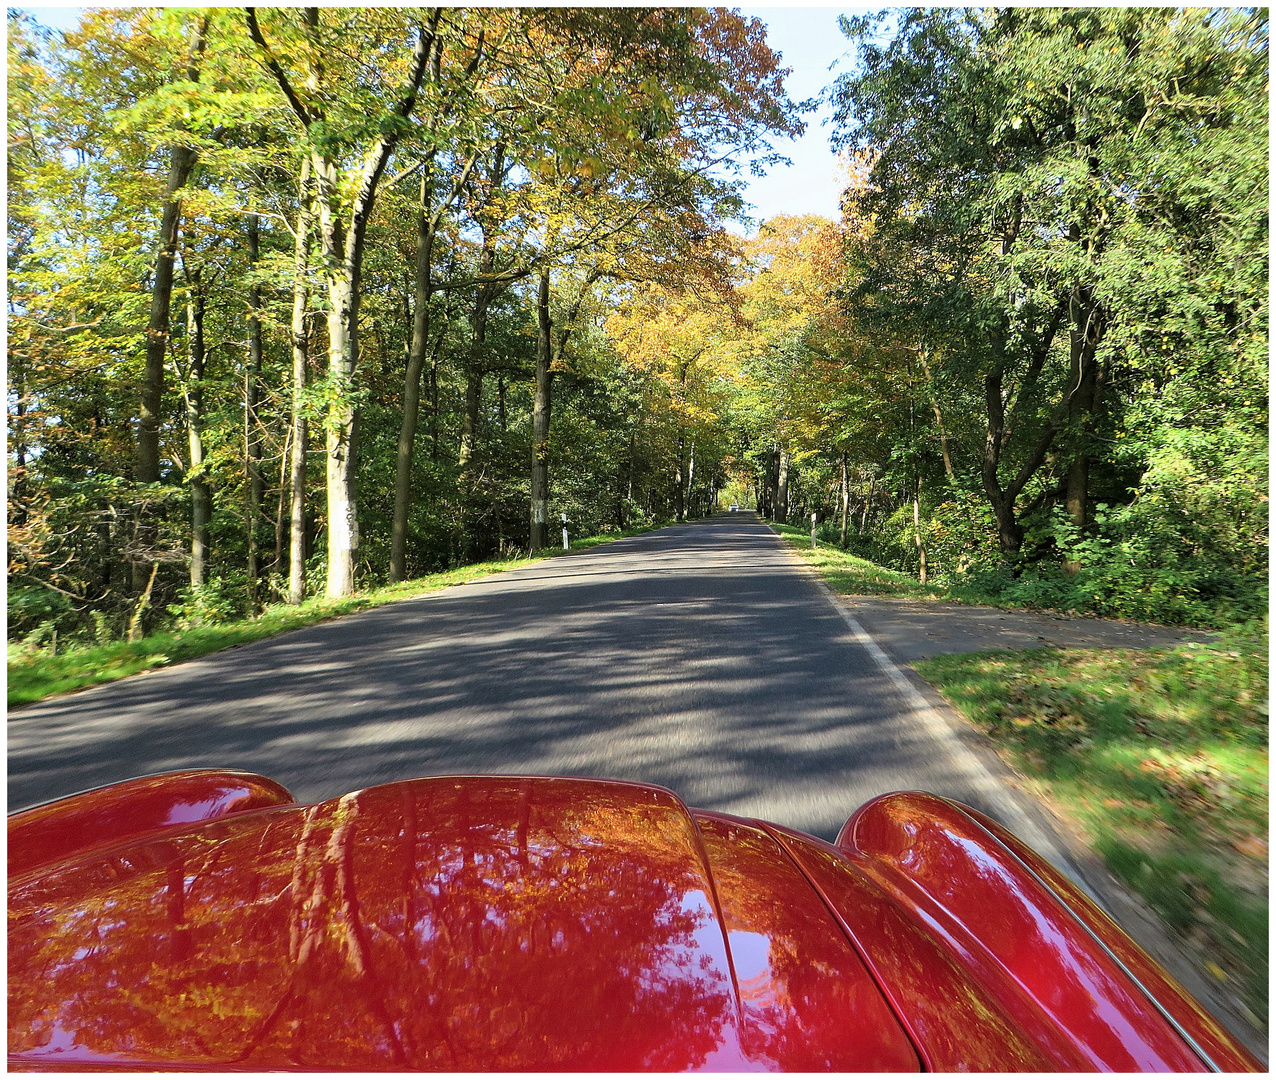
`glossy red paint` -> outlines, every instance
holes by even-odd
[[[1265,1071],[1263,1064],[1231,1036],[1168,972],[1152,959],[1092,900],[1052,866],[1001,826],[972,808],[963,807],[964,812],[984,827],[1044,881],[1103,942],[1198,1044],[1222,1072]]]
[[[838,845],[854,864],[905,905],[926,917],[950,949],[966,956],[966,968],[995,989],[1004,1010],[1026,1027],[1037,1013],[1041,1024],[1056,1026],[1066,1041],[1077,1048],[1087,1071],[1205,1071],[1206,1065],[1054,894],[977,821],[956,804],[936,796],[913,793],[880,797],[858,810],[839,834]]]
[[[774,843],[752,829],[753,847],[730,844],[731,825],[716,820],[704,826],[724,886],[715,890],[697,823],[671,792],[639,785],[567,780],[475,778],[423,780],[375,788],[310,808],[290,807],[237,816],[13,880],[10,892],[10,1035],[13,1066],[507,1070],[770,1069],[786,1067],[917,1068],[917,1058],[856,956]],[[735,935],[745,982],[739,993],[728,952],[726,933]]]
[[[283,788],[256,787],[254,796],[277,804],[183,826],[151,810],[152,833],[116,829],[105,843],[10,876],[9,987],[10,1066],[17,1069],[701,1070],[1038,1070],[1200,1066],[1182,1042],[1109,959],[1086,949],[1076,922],[979,819],[932,796],[893,796],[871,802],[848,823],[839,848],[786,829],[688,809],[665,789],[617,782],[515,777],[450,777],[392,783],[312,806],[288,805]],[[121,786],[67,801],[74,821],[141,822],[125,811],[107,813],[113,789],[125,804],[172,781],[157,777],[155,788]],[[1095,1016],[1087,1019],[1075,994],[1079,984],[1100,989]]]
[[[996,972],[969,967],[978,957],[954,948],[924,911],[918,912],[871,876],[862,872],[834,846],[792,831],[772,826],[772,830],[837,917],[912,1038],[927,1071],[998,1071],[1002,1072],[1084,1070],[1084,1058],[1057,1029],[1042,1018],[1015,1008],[1013,996],[1007,1003],[1008,988],[996,979]]]
[[[137,778],[87,791],[10,815],[8,822],[8,875],[13,877],[98,848],[154,833],[158,829],[216,819],[234,813],[291,803],[293,797],[284,787],[262,776],[235,770],[198,769]]]
[[[744,1023],[743,1042],[750,1061],[783,1071],[919,1071],[919,1057],[858,956],[823,903],[776,841],[756,823],[699,811],[695,813],[708,855],[728,939]]]

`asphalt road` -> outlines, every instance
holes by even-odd
[[[10,810],[131,776],[198,766],[242,767],[274,777],[306,802],[405,777],[452,773],[567,774],[638,780],[669,786],[691,805],[772,820],[831,838],[854,807],[877,793],[914,787],[956,797],[996,816],[1051,857],[1054,844],[1000,776],[870,651],[815,577],[754,514],[737,513],[650,533],[35,705],[13,714],[7,726]]]

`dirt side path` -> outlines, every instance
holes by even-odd
[[[896,659],[909,664],[938,655],[1003,649],[1018,650],[1048,647],[1069,648],[1168,648],[1189,641],[1209,641],[1214,634],[1156,625],[1038,612],[1015,611],[954,603],[873,596],[840,595],[842,599],[874,639]]]

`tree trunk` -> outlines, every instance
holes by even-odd
[[[841,514],[839,547],[846,550],[848,539],[848,528],[850,504],[848,464],[846,451],[841,456]]]
[[[412,490],[411,479],[415,437],[418,423],[421,374],[427,353],[430,328],[429,305],[432,292],[431,264],[434,233],[431,223],[432,186],[430,176],[430,162],[423,163],[418,218],[412,334],[404,381],[403,412],[396,456],[396,483],[392,523],[390,563],[388,580],[393,583],[403,580],[406,574],[406,540]]]
[[[357,435],[356,412],[352,401],[354,357],[357,346],[357,292],[350,277],[333,273],[328,284],[329,375],[333,383],[333,397],[328,408],[325,427],[328,557],[326,595],[333,598],[350,595],[355,588],[354,575],[359,543],[356,474]]]
[[[163,405],[164,371],[170,337],[170,320],[174,262],[180,229],[181,200],[178,194],[185,185],[197,160],[197,151],[176,144],[170,151],[170,162],[163,206],[147,327],[143,384],[140,404],[134,477],[138,483],[156,483],[159,479],[159,431]],[[205,48],[208,19],[205,15],[198,24],[187,71],[187,78],[194,83],[199,77],[198,61]],[[138,520],[137,540],[142,547],[153,544],[154,526],[148,513]],[[146,587],[144,563],[135,562],[133,566],[133,591],[138,594]]]
[[[161,228],[146,336],[144,379],[139,420],[135,479],[141,483],[153,483],[159,481],[159,431],[164,379],[164,370],[170,335],[170,314],[174,260],[178,239],[181,203],[175,194],[184,184],[194,164],[195,154],[184,147],[173,147],[166,196],[162,212]]]
[[[262,449],[261,434],[258,412],[263,349],[260,314],[261,298],[259,286],[255,282],[249,286],[248,351],[245,394],[245,468],[248,484],[246,515],[247,571],[250,598],[253,612],[260,611],[258,531],[264,487],[261,467]],[[251,213],[248,217],[248,245],[250,269],[255,268],[259,258],[259,217]]]
[[[197,160],[197,152],[187,147],[178,145],[171,148],[169,169],[163,206],[146,336],[144,378],[139,419],[135,480],[142,483],[153,483],[159,481],[159,430],[164,382],[164,370],[170,335],[170,315],[175,255],[180,231],[181,201],[178,193],[184,187]],[[203,53],[208,19],[204,17],[197,31],[188,77],[195,82],[200,74],[193,58]]]
[[[288,496],[288,482],[290,463],[292,433],[290,425],[284,434],[284,441],[280,456],[277,490],[277,498],[273,526],[274,539],[273,554],[270,570],[274,574],[278,574],[282,561],[284,529],[284,514]],[[277,584],[274,587],[277,599],[279,592]]]
[[[150,574],[135,606],[128,625],[127,638],[128,642],[135,642],[144,636],[143,616],[149,605],[158,568],[158,562],[152,562],[150,568]]]
[[[628,508],[633,503],[636,439],[636,428],[631,426],[631,430],[628,448],[627,461],[626,492],[624,505],[624,511],[621,516],[621,529],[627,528]]]
[[[942,454],[946,477],[952,481],[954,474],[949,449],[947,434],[934,386],[933,377],[926,358],[925,349],[920,349],[918,355],[930,391],[932,407],[940,437]]]
[[[760,516],[764,518],[767,516],[767,474],[769,470],[769,461],[764,459],[763,468],[755,475],[756,499],[756,508]]]
[[[290,470],[289,574],[288,603],[295,605],[303,601],[305,592],[306,530],[305,508],[306,498],[308,424],[303,408],[303,397],[307,381],[309,345],[306,322],[311,208],[309,198],[309,164],[307,160],[302,166],[299,188],[299,207],[294,258],[293,305],[290,331],[292,351],[292,428]]]
[[[685,521],[685,490],[683,484],[683,458],[685,447],[683,431],[679,428],[676,449],[675,486],[675,521],[680,522]]]
[[[190,583],[193,588],[205,585],[210,547],[211,491],[205,464],[205,452],[202,439],[203,405],[203,382],[206,366],[206,352],[203,329],[204,317],[204,296],[196,279],[189,291],[187,307],[189,372],[185,392],[189,454],[189,481],[191,490],[192,516]]]
[[[463,478],[468,475],[475,452],[483,380],[486,366],[485,337],[487,314],[491,303],[506,286],[494,283],[481,283],[477,288],[472,322],[473,332],[467,367],[465,406],[457,463]],[[485,229],[478,265],[478,275],[480,279],[491,274],[495,265],[495,235]],[[499,143],[494,152],[491,182],[494,192],[501,184],[504,177],[504,145]]]
[[[790,457],[787,449],[781,448],[779,452],[779,458],[776,500],[776,509],[775,520],[782,524],[787,523],[788,509],[788,478],[790,462]]]
[[[462,425],[457,463],[461,476],[467,479],[475,453],[484,377],[486,373],[485,339],[488,309],[498,293],[493,285],[480,285],[477,290],[472,320],[472,339],[466,366],[466,385]],[[494,263],[494,242],[485,242],[479,261],[479,275],[490,273]]]
[[[549,271],[542,270],[539,277],[537,304],[538,334],[533,411],[530,528],[530,548],[533,553],[548,544],[548,508],[549,490],[548,479],[549,433],[551,410],[551,387],[553,374],[551,370],[552,325],[549,308]]]
[[[357,320],[359,297],[355,272],[359,268],[352,257],[355,238],[347,235],[338,217],[339,177],[335,163],[314,152],[311,157],[316,186],[316,204],[325,273],[328,343],[328,403],[324,420],[326,468],[327,547],[326,595],[335,598],[354,592],[354,573],[359,540],[355,464],[356,442],[356,412],[353,401],[353,373],[357,349]]]
[[[1078,528],[1087,525],[1088,469],[1090,459],[1085,446],[1087,422],[1095,409],[1098,383],[1095,356],[1103,329],[1100,308],[1088,287],[1079,287],[1073,291],[1070,301],[1070,323],[1069,338],[1070,366],[1068,408],[1070,427],[1080,443],[1066,474],[1066,509]]]
[[[922,586],[927,584],[927,553],[925,544],[922,538],[920,526],[920,494],[922,482],[919,474],[913,501],[913,511],[915,534],[915,541],[919,559],[919,582]]]
[[[476,446],[478,422],[481,403],[483,382],[485,373],[476,357],[472,353],[466,372],[466,385],[464,403],[464,412],[457,458],[457,464],[462,476],[467,476],[471,468]],[[476,322],[474,333],[475,345],[480,344],[479,337],[481,332]]]
[[[695,448],[696,442],[693,437],[690,445],[686,500],[693,517],[699,516],[695,511],[695,506],[692,498],[695,470]]]
[[[333,598],[353,593],[359,541],[356,488],[357,416],[353,395],[353,375],[358,356],[358,323],[362,263],[367,226],[383,171],[413,110],[434,42],[442,9],[434,10],[427,25],[420,26],[405,89],[374,144],[369,147],[356,174],[342,177],[340,161],[326,140],[318,138],[316,129],[325,124],[320,95],[309,95],[303,102],[263,36],[253,7],[243,9],[249,32],[262,61],[275,78],[289,104],[307,133],[328,298],[329,364],[329,405],[326,416],[328,565],[326,593]],[[318,26],[318,8],[306,8],[302,18],[311,34]],[[318,87],[324,79],[315,55],[306,76]]]

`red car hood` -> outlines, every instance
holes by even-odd
[[[10,818],[9,969],[10,1065],[24,1068],[575,1070],[1100,1070],[1199,1071],[1210,1054],[1220,1068],[1255,1068],[1258,1064],[1073,886],[996,824],[943,799],[916,793],[879,797],[855,812],[834,846],[773,825],[688,809],[665,789],[628,783],[515,777],[449,777],[388,784],[312,806],[297,806],[280,786],[249,774],[198,771],[127,781]]]
[[[919,1056],[844,933],[775,838],[749,823],[710,814],[697,820],[669,791],[626,783],[489,777],[419,780],[378,787],[317,805],[256,810],[91,853],[15,878],[10,885],[9,973],[11,1065],[111,1067],[510,1070],[917,1070]]]

